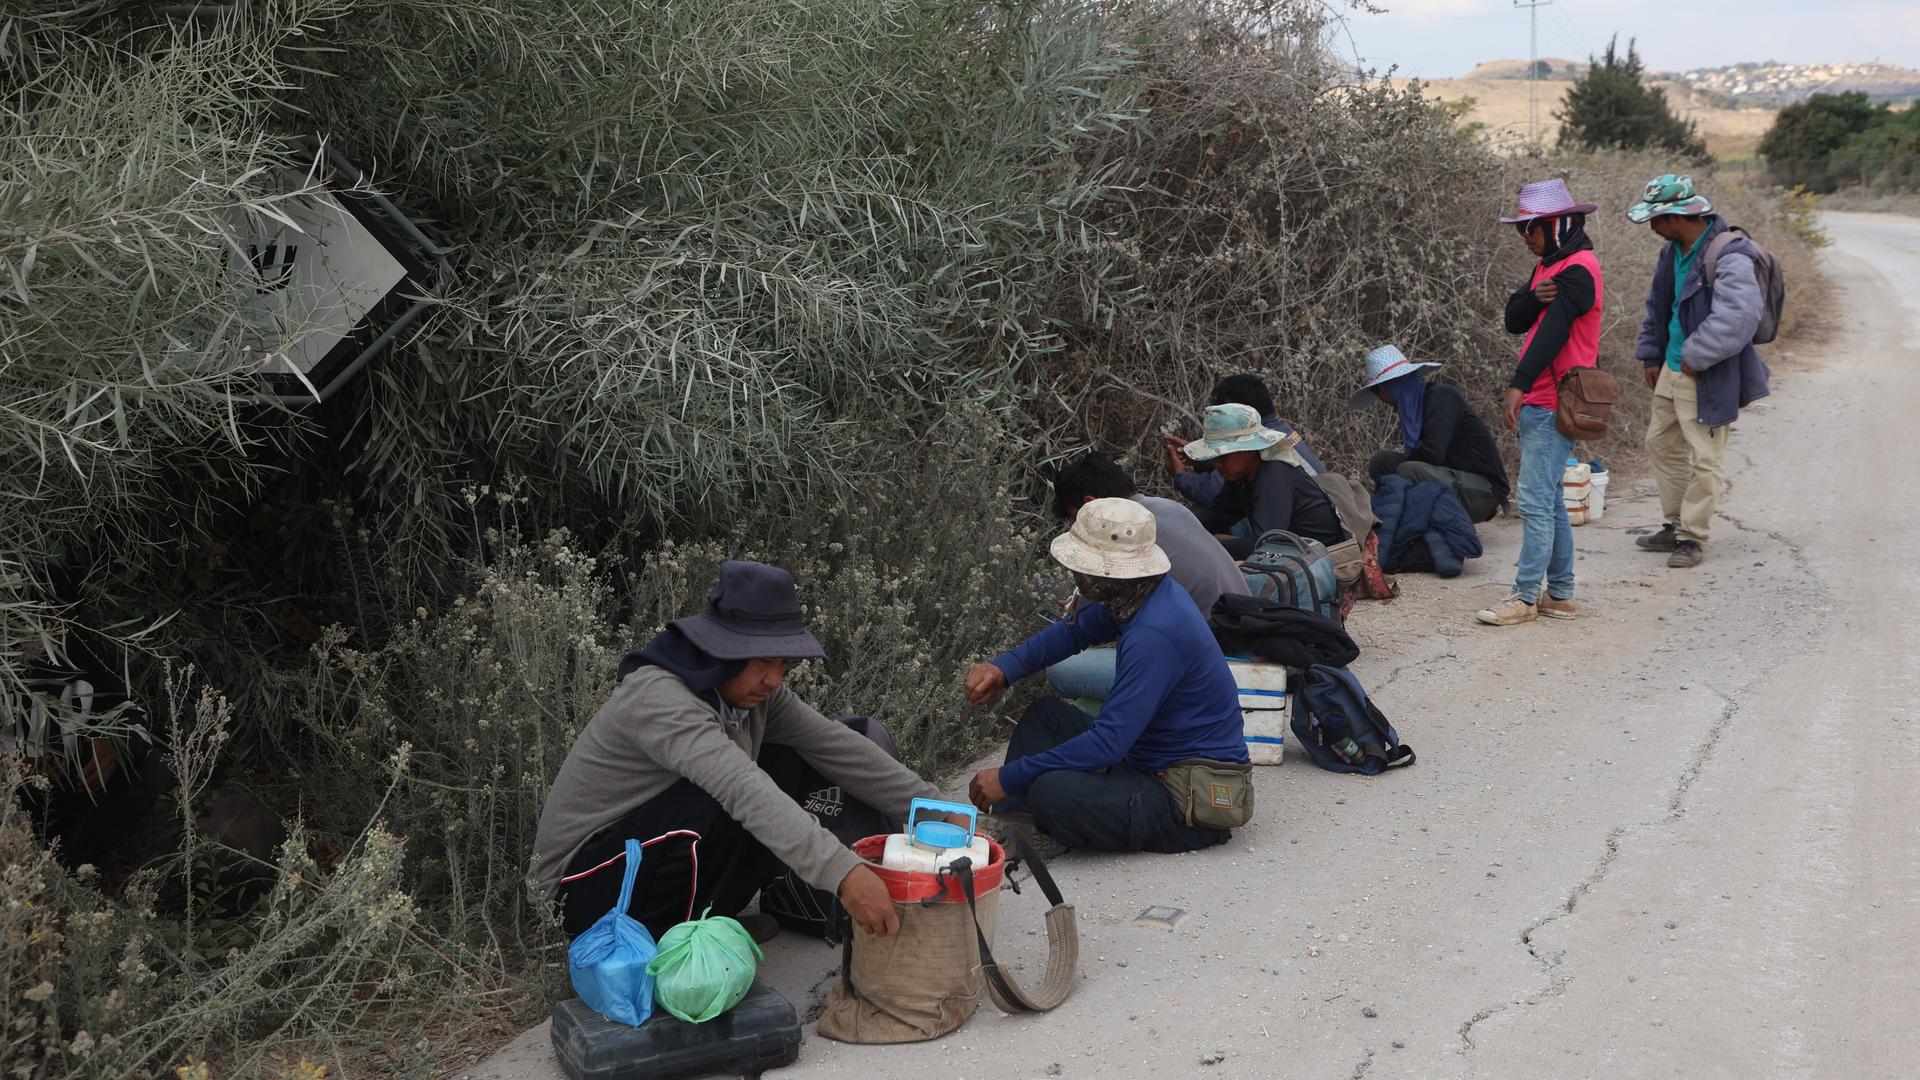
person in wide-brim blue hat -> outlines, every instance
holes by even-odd
[[[536,899],[558,901],[567,936],[578,935],[615,907],[622,890],[627,839],[649,843],[630,892],[627,913],[656,935],[708,908],[715,915],[734,915],[776,878],[787,879],[778,896],[799,895],[793,911],[762,895],[761,914],[740,919],[759,940],[773,935],[773,915],[804,922],[808,911],[838,899],[864,931],[882,936],[898,929],[898,917],[884,884],[822,821],[869,822],[877,834],[906,819],[912,799],[940,797],[940,792],[881,748],[884,731],[863,717],[856,725],[826,719],[783,684],[790,663],[826,657],[820,642],[808,628],[793,576],[781,567],[739,560],[724,563],[704,610],[673,622],[620,664],[618,686],[576,737],[549,791],[536,832],[531,878]]]
[[[1396,413],[1402,439],[1402,450],[1382,450],[1369,461],[1369,475],[1376,481],[1395,474],[1411,483],[1434,482],[1454,492],[1474,524],[1493,518],[1509,494],[1508,480],[1498,447],[1487,425],[1452,385],[1430,382],[1425,373],[1440,366],[1437,362],[1412,363],[1395,345],[1387,344],[1370,351],[1364,359],[1367,380],[1351,401],[1355,409],[1364,409],[1381,402]]]

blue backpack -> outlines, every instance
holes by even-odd
[[[1253,551],[1240,565],[1250,593],[1257,598],[1305,610],[1338,621],[1342,619],[1340,608],[1341,592],[1334,559],[1326,547],[1318,541],[1276,528],[1261,534]]]
[[[1414,750],[1401,742],[1394,728],[1370,700],[1355,676],[1344,668],[1315,665],[1306,669],[1290,723],[1298,744],[1321,768],[1336,772],[1376,775],[1387,769],[1415,764]]]

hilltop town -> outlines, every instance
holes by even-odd
[[[1778,107],[1804,100],[1815,93],[1865,92],[1872,101],[1905,104],[1920,98],[1920,70],[1879,63],[1851,63],[1804,65],[1749,63],[1689,72],[1678,77],[1699,91],[1730,99],[1734,104]]]
[[[1920,99],[1920,70],[1875,62],[1855,62],[1824,64],[1784,64],[1768,61],[1699,69],[1682,73],[1650,71],[1647,76],[1656,83],[1683,84],[1702,102],[1723,107],[1776,109],[1820,93],[1864,92],[1875,102],[1906,104]],[[1526,80],[1529,66],[1525,60],[1499,60],[1479,64],[1460,81],[1499,80]],[[1542,81],[1572,81],[1582,76],[1590,65],[1581,61],[1544,57],[1537,61],[1536,74]]]

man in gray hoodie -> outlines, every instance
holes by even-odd
[[[1725,487],[1724,456],[1731,425],[1742,408],[1768,393],[1768,371],[1752,344],[1767,302],[1757,273],[1753,244],[1714,214],[1710,201],[1695,191],[1691,177],[1666,174],[1648,183],[1643,201],[1627,210],[1629,221],[1646,224],[1667,243],[1658,258],[1635,351],[1654,397],[1646,442],[1655,468],[1664,523],[1659,531],[1635,541],[1642,550],[1668,553],[1668,566],[1685,570],[1703,561],[1711,523]]]
[[[536,900],[558,898],[569,938],[586,930],[618,902],[625,840],[662,841],[646,848],[628,912],[657,936],[710,906],[714,914],[735,915],[766,884],[789,870],[810,885],[837,895],[859,927],[879,937],[898,931],[899,921],[884,884],[862,860],[818,823],[799,803],[823,781],[891,817],[904,820],[912,798],[939,798],[939,792],[862,735],[819,714],[782,685],[789,662],[825,658],[821,645],[805,628],[793,578],[787,570],[759,563],[728,561],[704,611],[676,621],[622,663],[617,688],[579,734],[554,781],[538,824],[530,882]]]

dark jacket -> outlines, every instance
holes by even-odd
[[[1211,611],[1208,619],[1223,652],[1230,655],[1245,655],[1303,670],[1312,665],[1346,666],[1358,658],[1360,650],[1338,621],[1315,613],[1247,595],[1222,595]]]
[[[1488,480],[1498,501],[1506,502],[1510,488],[1497,445],[1490,430],[1453,386],[1430,382],[1424,394],[1423,421],[1419,444],[1406,459],[1478,475]]]
[[[1379,478],[1373,499],[1374,512],[1380,520],[1380,564],[1385,572],[1431,571],[1443,577],[1457,576],[1464,570],[1464,560],[1481,556],[1483,550],[1473,523],[1456,495],[1449,489],[1431,482],[1413,483],[1395,474]]]
[[[1332,547],[1348,538],[1331,501],[1322,488],[1300,467],[1282,460],[1263,460],[1254,478],[1246,483],[1224,484],[1219,495],[1210,504],[1195,507],[1196,516],[1215,534],[1229,533],[1240,520],[1249,521],[1254,537],[1223,542],[1231,556],[1243,560],[1252,550],[1259,535],[1273,529],[1288,530]]]
[[[1680,292],[1680,325],[1686,337],[1681,364],[1697,376],[1698,422],[1715,428],[1733,421],[1741,408],[1768,395],[1769,371],[1752,344],[1764,302],[1753,266],[1752,246],[1743,235],[1732,241],[1718,262],[1714,287],[1706,286],[1704,246]],[[1646,314],[1636,346],[1636,356],[1647,368],[1665,365],[1674,300],[1674,244],[1668,243],[1661,252],[1646,303]],[[1718,217],[1697,242],[1705,246],[1728,227]]]

